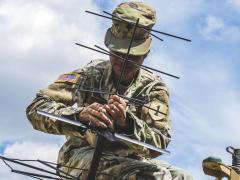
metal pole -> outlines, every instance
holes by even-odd
[[[97,143],[94,153],[91,164],[88,174],[87,180],[94,180],[96,176],[98,167],[99,165],[100,160],[102,155],[103,149],[105,145],[107,140],[106,139],[106,138],[99,134],[97,141]]]

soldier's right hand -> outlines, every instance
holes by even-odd
[[[79,115],[80,119],[88,123],[89,124],[93,124],[99,127],[106,128],[111,125],[112,125],[112,122],[108,116],[107,112],[106,112],[105,108],[102,107],[104,106],[98,103],[94,103],[84,108]]]

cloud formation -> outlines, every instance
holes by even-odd
[[[228,25],[224,23],[224,21],[220,18],[215,17],[215,16],[214,16],[211,15],[207,16],[205,24],[201,27],[199,31],[200,33],[206,40],[213,41],[223,42],[223,41],[227,42],[230,41],[239,42],[240,40],[240,30],[239,26]]]
[[[232,7],[233,5],[233,9],[234,8],[240,12],[240,0],[227,0],[227,3],[231,5]]]
[[[52,162],[56,162],[58,153],[60,147],[61,146],[55,143],[41,143],[25,141],[23,142],[15,142],[15,143],[5,148],[3,155],[10,158],[23,159],[31,160],[35,160],[39,159]],[[0,175],[1,179],[21,180],[26,179],[26,176],[23,176],[18,174],[10,173],[9,169],[6,168],[2,162],[0,162]],[[35,172],[31,169],[27,169],[26,167],[24,168],[11,163],[10,165],[15,169],[18,170],[28,170],[31,172]],[[39,164],[31,164],[33,165],[37,165],[39,166]],[[40,166],[42,168],[47,169],[46,167],[42,167]]]
[[[85,8],[98,11],[96,6],[90,1],[79,2],[75,1],[69,6],[63,6],[64,1],[42,1],[41,3],[36,1],[1,1],[0,8],[0,33],[2,38],[0,44],[0,51],[2,63],[0,69],[0,74],[3,79],[1,98],[5,104],[1,103],[1,110],[0,114],[3,118],[2,123],[3,127],[8,127],[10,123],[14,123],[18,125],[19,133],[12,129],[4,129],[0,131],[0,140],[5,140],[14,136],[20,138],[32,131],[27,121],[21,121],[25,118],[25,107],[30,103],[38,89],[46,87],[49,83],[53,81],[62,73],[68,72],[83,66],[92,58],[101,57],[99,54],[85,50],[74,45],[75,42],[83,43],[91,45],[94,43],[101,44],[104,38],[97,33],[101,33],[100,22],[96,17],[83,14]]]

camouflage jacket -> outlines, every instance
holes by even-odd
[[[77,148],[80,148],[88,146],[95,146],[96,142],[96,137],[95,133],[91,131],[87,131],[84,133],[80,132],[79,129],[71,125],[54,120],[37,114],[35,109],[38,109],[77,120],[78,115],[84,107],[94,102],[106,103],[108,98],[108,94],[101,94],[82,91],[80,90],[91,86],[96,89],[100,89],[109,92],[116,92],[111,76],[112,70],[110,61],[96,60],[91,62],[85,67],[66,74],[61,75],[58,80],[48,86],[48,88],[40,90],[37,94],[37,96],[27,108],[27,116],[31,123],[34,129],[53,134],[66,135],[67,141],[62,147],[59,153],[59,163],[67,162],[71,156],[71,151]],[[125,96],[146,100],[149,107],[156,109],[166,114],[166,115],[161,114],[147,108],[132,105],[131,104],[127,110],[127,120],[132,122],[133,128],[129,130],[129,128],[123,129],[116,128],[116,131],[120,131],[128,134],[134,138],[161,148],[166,148],[171,138],[170,132],[171,126],[171,122],[169,118],[168,100],[169,96],[167,88],[160,78],[145,70],[140,69],[138,75],[124,93]],[[134,153],[144,157],[154,158],[160,154],[148,150],[148,149],[128,143],[119,143],[113,144],[109,143],[106,148],[106,150],[122,156],[127,156]]]

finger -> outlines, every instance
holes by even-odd
[[[103,107],[106,112],[106,115],[110,115],[109,112],[111,108],[110,108],[108,104],[105,104]]]
[[[109,105],[105,105],[105,108],[110,115],[110,116],[114,118],[116,113],[115,112],[113,109],[111,109]]]
[[[119,102],[121,100],[119,99],[120,97],[116,95],[111,95],[110,98],[110,100],[117,101]]]
[[[89,115],[89,123],[90,121],[92,125],[93,124],[97,126],[98,127],[107,128],[108,126],[104,123],[100,121],[95,117],[91,115]]]
[[[115,111],[116,117],[120,118],[124,118],[125,120],[126,115],[126,111],[122,104],[116,103],[116,102],[112,105],[111,105],[114,111]]]
[[[126,108],[123,104],[115,103],[114,104],[118,109],[120,112],[125,113],[126,109]]]
[[[89,114],[90,114],[98,119],[98,121],[100,121],[108,125],[108,126],[112,124],[111,120],[107,117],[104,113],[97,111],[94,109],[89,108]]]
[[[121,104],[126,104],[126,103],[123,98],[120,97],[116,95],[115,94],[113,98],[118,102]]]
[[[88,106],[88,107],[93,109],[97,111],[99,107],[100,108],[102,105],[98,103],[94,103]]]
[[[120,104],[122,104],[125,108],[127,105],[127,104],[123,98],[120,98]]]
[[[122,105],[126,106],[126,103],[123,98],[120,97],[116,95],[111,95],[110,98],[109,102],[110,100],[111,104],[110,102],[111,105],[114,101],[116,101],[121,104],[124,104]]]
[[[102,105],[98,110],[103,119],[104,119],[108,121],[109,122],[107,122],[109,126],[110,124],[111,126],[112,122],[110,118],[110,116],[107,111],[104,107],[104,105]]]
[[[111,116],[108,111],[109,108],[110,110],[110,108],[106,103],[103,107],[103,110],[102,110],[107,117],[110,118]]]
[[[112,114],[113,110],[111,109],[109,105],[105,105],[105,109],[106,109],[108,113]]]
[[[115,122],[120,125],[123,126],[125,126],[125,117],[126,119],[125,111],[119,111],[119,109],[113,104],[109,104],[111,105],[108,105],[107,109],[110,113],[113,118],[114,122]],[[122,105],[120,104],[116,102],[117,104]]]
[[[101,106],[98,110],[98,111],[103,113],[106,114],[107,114],[107,112],[105,108],[105,105]]]
[[[116,112],[120,112],[120,111],[115,104],[110,104],[109,107]],[[116,104],[117,104],[117,103],[116,102]]]
[[[89,107],[87,110],[88,113],[94,116],[97,116],[98,112],[98,110],[97,110],[93,107]]]
[[[108,116],[104,113],[100,112],[99,114],[101,118],[101,122],[102,121],[109,126],[112,125],[112,122]]]
[[[112,114],[111,114],[114,119],[120,118],[124,117],[124,113],[119,110],[114,104],[110,104],[112,105],[109,105],[111,110]]]
[[[112,104],[114,101],[114,99],[109,99],[108,102],[108,104]]]

